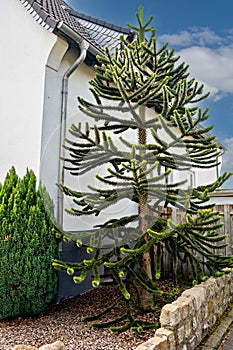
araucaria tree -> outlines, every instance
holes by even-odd
[[[225,173],[214,182],[206,186],[192,187],[188,181],[190,170],[213,168],[217,166],[221,152],[214,136],[208,134],[212,127],[202,127],[202,123],[209,118],[207,109],[203,111],[198,106],[199,102],[209,95],[203,93],[203,85],[199,85],[194,79],[189,79],[188,66],[183,63],[179,64],[179,59],[167,45],[157,48],[155,30],[151,25],[152,17],[144,24],[142,7],[137,14],[138,27],[129,25],[134,33],[134,39],[131,43],[121,37],[122,45],[111,54],[106,46],[104,57],[98,57],[99,64],[95,67],[96,75],[90,83],[95,102],[89,102],[79,97],[79,107],[89,123],[72,125],[70,131],[72,136],[65,146],[69,153],[66,162],[66,167],[72,175],[79,177],[79,188],[72,189],[60,184],[61,190],[68,196],[73,197],[74,207],[66,209],[71,214],[81,218],[79,225],[87,215],[89,228],[78,229],[75,234],[61,232],[64,237],[76,241],[78,246],[86,244],[90,259],[77,263],[72,263],[55,260],[53,265],[73,276],[74,282],[79,283],[84,282],[88,269],[93,271],[93,287],[99,286],[100,280],[100,268],[102,264],[109,269],[122,294],[108,310],[116,306],[118,302],[125,303],[125,312],[117,319],[101,325],[106,325],[117,331],[130,329],[137,331],[157,326],[144,320],[135,318],[132,310],[136,308],[142,311],[152,310],[157,296],[166,294],[156,286],[156,280],[161,279],[163,251],[171,252],[172,266],[170,273],[176,288],[178,260],[189,262],[194,280],[199,281],[206,278],[208,274],[221,274],[226,267],[232,267],[232,258],[215,253],[216,241],[219,249],[225,245],[221,242],[225,239],[216,231],[222,224],[220,216],[212,210],[209,201],[209,193],[218,188],[230,175]],[[178,210],[182,219],[179,223],[164,215],[169,208]],[[84,180],[90,184],[83,189]]]

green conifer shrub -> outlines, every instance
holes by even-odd
[[[17,175],[13,166],[0,188],[0,319],[3,319],[20,315],[34,315],[42,312],[53,299],[56,293],[58,280],[57,275],[51,264],[52,259],[58,256],[58,242],[53,232],[53,204],[46,190],[40,186],[37,190],[36,183],[36,177],[33,171],[28,170],[22,180]]]

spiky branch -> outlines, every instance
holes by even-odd
[[[217,230],[221,227],[220,216],[211,210],[212,206],[209,202],[209,193],[218,188],[231,174],[225,174],[210,185],[191,188],[183,175],[177,181],[169,182],[171,174],[184,174],[186,170],[217,167],[221,151],[215,137],[208,134],[214,126],[202,128],[202,124],[209,116],[207,108],[204,112],[196,104],[209,95],[203,93],[203,85],[199,85],[194,79],[189,80],[188,66],[183,63],[179,64],[179,58],[166,45],[158,49],[156,44],[155,29],[150,26],[152,17],[144,24],[142,7],[137,14],[139,27],[130,26],[136,33],[135,39],[130,43],[122,37],[122,49],[116,49],[112,57],[107,47],[103,57],[98,57],[99,63],[96,67],[96,75],[90,83],[95,102],[88,102],[79,96],[79,109],[91,122],[84,125],[72,125],[70,131],[72,138],[66,141],[66,148],[69,154],[65,160],[67,169],[73,176],[79,176],[79,184],[90,177],[90,183],[85,190],[79,188],[74,190],[60,183],[61,190],[73,199],[74,206],[67,209],[69,214],[79,217],[88,216],[90,229],[79,230],[72,234],[59,230],[64,239],[76,241],[78,247],[86,245],[90,258],[78,263],[63,262],[56,260],[52,264],[73,276],[75,284],[85,281],[87,271],[92,270],[94,288],[100,284],[100,267],[104,264],[110,271],[122,294],[122,295],[106,312],[113,308],[120,302],[125,305],[125,311],[117,320],[113,320],[101,326],[109,326],[116,331],[131,329],[137,331],[156,326],[145,321],[135,318],[132,311],[136,306],[140,311],[151,310],[155,297],[159,295],[171,296],[158,289],[155,282],[163,275],[162,262],[164,250],[172,253],[172,275],[175,288],[177,284],[178,261],[189,261],[194,280],[206,279],[207,272],[214,274],[223,273],[224,267],[233,267],[232,258],[215,253],[217,241],[218,249],[223,248],[225,236],[220,236]],[[164,208],[176,208],[185,214],[183,222],[175,223],[169,218],[163,218]],[[121,208],[124,202],[129,206],[129,211],[120,216],[115,213],[116,208]],[[145,294],[152,296],[152,305],[145,306],[144,300]],[[146,40],[145,33],[150,33],[150,38]]]

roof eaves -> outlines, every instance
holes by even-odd
[[[64,21],[57,19],[56,19],[52,17],[50,13],[47,13],[45,9],[41,6],[40,6],[36,0],[19,0],[28,12],[33,16],[36,21],[44,27],[50,32],[54,32],[55,33],[57,29],[59,32],[59,27],[58,25]],[[90,47],[95,54],[99,54],[103,52],[102,51],[100,47],[99,47],[97,43],[95,44],[91,38],[89,38],[89,35],[81,35],[84,30],[83,28],[81,33],[78,33],[75,29],[70,27],[70,30],[74,33],[75,33],[81,37],[85,40],[88,41],[91,46]],[[71,20],[73,20],[74,21],[75,20],[71,18]],[[72,35],[71,38],[72,40]]]
[[[71,39],[76,42],[79,43],[84,40],[89,43],[89,51],[96,56],[97,55],[102,55],[103,53],[100,49],[91,43],[87,40],[81,35],[77,32],[75,31],[69,26],[65,23],[61,21],[61,22],[58,23],[56,30],[64,34]]]
[[[49,14],[46,13],[43,8],[40,7],[38,3],[34,0],[19,0],[26,9],[34,18],[39,24],[46,28],[49,32],[53,32],[58,23],[58,21],[50,17]]]
[[[216,189],[214,192],[210,193],[209,192],[210,197],[233,197],[233,189],[229,188],[218,188],[220,189]]]
[[[22,4],[27,10],[34,18],[37,22],[50,32],[57,34],[61,31],[61,23],[67,24],[65,25],[70,28],[69,32],[71,35],[66,34],[68,40],[78,36],[79,37],[88,42],[90,46],[89,49],[91,53],[95,55],[104,53],[104,48],[102,44],[93,37],[89,33],[84,26],[80,24],[79,20],[85,20],[89,22],[94,26],[98,26],[103,27],[103,31],[106,30],[114,31],[118,36],[120,33],[130,35],[131,32],[130,29],[117,26],[92,17],[81,14],[75,11],[64,2],[66,1],[58,0],[47,0],[45,3],[44,0],[19,0]],[[117,44],[112,45],[112,50],[116,45]],[[114,39],[116,37],[111,35]]]

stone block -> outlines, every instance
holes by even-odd
[[[197,321],[196,317],[193,317],[192,322],[192,326],[193,330],[195,330],[196,332],[197,326]]]
[[[162,328],[157,329],[155,333],[155,336],[161,337],[165,337],[168,339],[166,340],[173,341],[175,340],[174,332],[171,330],[161,327]]]
[[[160,317],[160,322],[162,327],[166,327],[165,326],[173,328],[177,327],[181,321],[181,313],[180,308],[179,306],[172,303],[173,304],[166,304],[162,309]]]
[[[182,293],[182,297],[193,297],[195,302],[193,303],[196,305],[194,305],[197,310],[200,309],[203,304],[205,304],[206,300],[206,291],[204,286],[200,285],[199,285],[187,290]]]
[[[155,336],[161,337],[165,337],[167,338],[168,348],[170,350],[176,350],[176,344],[175,335],[173,331],[162,327],[158,329],[157,329],[155,333]]]
[[[189,314],[189,312],[192,308],[193,305],[192,300],[191,298],[187,298],[182,296],[175,301],[171,304],[178,306],[180,308],[181,316],[181,317],[183,320],[187,318]]]
[[[41,346],[38,350],[65,350],[65,348],[63,342],[59,341],[58,341],[54,342],[54,343]]]
[[[11,349],[14,350],[37,350],[37,348],[33,346],[21,344],[17,345],[16,345]]]
[[[211,298],[215,296],[216,294],[217,285],[216,280],[213,276],[211,277],[207,281],[202,283],[201,285],[203,285],[207,290],[208,288],[209,297]]]
[[[194,335],[193,337],[189,339],[188,344],[188,348],[191,349],[195,349],[195,348],[198,344],[198,342],[196,336]]]
[[[177,339],[179,344],[182,344],[185,338],[185,328],[183,324],[182,326],[177,329]]]
[[[193,329],[192,327],[192,323],[190,319],[186,319],[184,323],[185,338],[189,338],[191,334]]]
[[[156,337],[151,338],[147,341],[142,344],[141,344],[135,349],[138,350],[169,350],[168,343],[166,337],[164,336],[159,337],[155,336]]]

